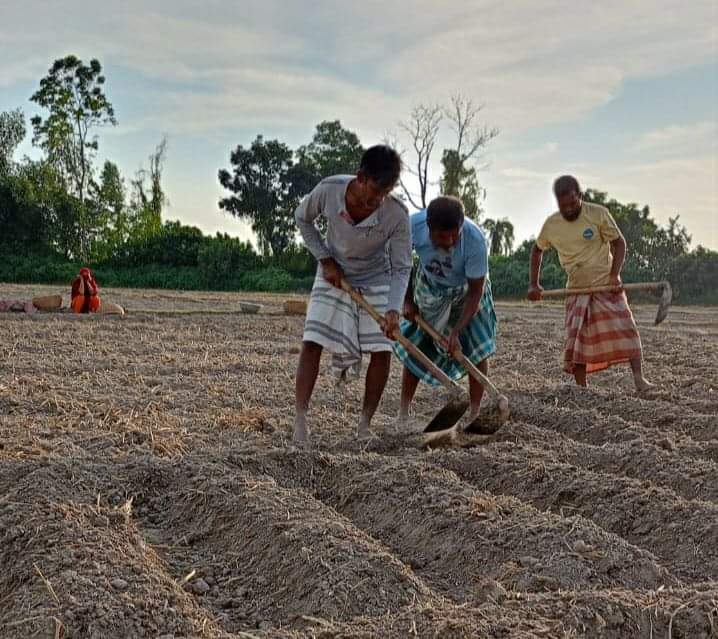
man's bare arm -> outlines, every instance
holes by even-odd
[[[528,292],[528,299],[535,301],[540,300],[543,289],[540,284],[540,275],[543,253],[543,251],[534,243],[531,253],[530,258],[529,287]]]
[[[620,277],[621,271],[625,261],[627,250],[627,246],[624,237],[618,237],[618,238],[610,242],[613,259],[610,274],[612,284],[621,285],[622,282]]]
[[[448,337],[448,349],[451,354],[460,348],[459,335],[469,324],[478,311],[484,290],[485,277],[473,279],[468,279],[468,291],[463,306],[461,315],[459,319]]]

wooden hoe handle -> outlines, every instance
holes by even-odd
[[[426,355],[399,331],[394,333],[394,337],[413,357],[422,363],[427,370],[448,389],[454,392],[462,388],[432,362]],[[366,301],[366,299],[347,282],[345,278],[341,279],[341,288],[350,295],[353,300],[361,307],[382,327],[384,323],[384,319],[374,307]]]
[[[631,283],[618,286],[609,285],[581,288],[570,288],[546,290],[542,291],[542,297],[561,297],[569,295],[590,294],[595,293],[614,292],[638,290],[654,290],[662,288],[665,284],[662,282],[649,282],[647,283]]]
[[[498,391],[494,385],[464,354],[460,347],[450,354],[455,360],[462,364],[469,374],[487,389],[494,397],[499,395]],[[430,324],[422,317],[417,314],[415,320],[422,330],[432,337],[433,340],[446,348],[447,344],[446,338],[442,335]]]

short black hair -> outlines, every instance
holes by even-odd
[[[570,175],[563,175],[556,179],[553,186],[553,190],[556,197],[562,197],[568,195],[573,192],[580,196],[581,192],[580,186],[578,180],[574,177]]]
[[[452,196],[439,196],[431,201],[427,209],[427,224],[431,230],[442,231],[454,230],[462,225],[464,220],[464,207],[463,203],[459,198]]]
[[[401,158],[396,150],[387,145],[376,145],[369,148],[363,153],[360,164],[360,169],[367,177],[371,179],[383,188],[389,188],[394,186],[400,177],[402,166]]]

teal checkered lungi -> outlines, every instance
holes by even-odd
[[[414,285],[414,299],[422,317],[442,334],[448,335],[460,317],[468,290],[468,284],[456,287],[444,287],[429,281],[421,268],[418,268]],[[490,282],[487,277],[478,311],[466,328],[460,333],[460,341],[464,354],[472,363],[477,364],[495,353],[497,322],[493,301]],[[434,342],[418,325],[407,320],[401,320],[401,332],[451,378],[457,381],[466,375],[465,368],[448,355],[445,350]],[[410,356],[399,342],[394,342],[393,350],[397,356],[413,375],[425,382],[434,385],[440,384],[417,360]]]

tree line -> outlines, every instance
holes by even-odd
[[[55,60],[30,100],[39,111],[29,119],[33,144],[41,153],[40,159],[15,158],[17,148],[29,133],[22,109],[0,112],[0,281],[68,283],[80,264],[90,264],[104,285],[197,289],[290,291],[310,287],[316,264],[299,240],[292,213],[300,201],[324,176],[355,172],[364,148],[358,136],[335,119],[318,123],[310,141],[294,149],[282,141],[258,135],[249,145],[238,144],[229,154],[229,167],[218,170],[217,178],[225,192],[217,207],[250,223],[258,248],[224,234],[205,236],[199,229],[164,219],[168,203],[162,180],[168,144],[164,137],[148,155],[147,164],[127,179],[116,164],[108,160],[97,166],[101,130],[119,125],[98,59],[86,64],[74,55]],[[530,239],[515,248],[514,227],[507,218],[486,218],[484,207],[485,191],[477,177],[483,164],[482,153],[500,131],[481,122],[482,105],[457,94],[443,104],[418,104],[385,140],[401,151],[406,167],[397,191],[411,209],[424,208],[434,191],[458,196],[464,203],[468,215],[484,229],[490,242],[492,282],[497,296],[522,297],[526,288]],[[666,278],[672,281],[679,301],[718,302],[718,253],[700,247],[690,250],[691,238],[676,216],[664,227],[655,222],[648,207],[621,203],[601,192],[589,189],[585,199],[608,206],[630,245],[623,279],[634,281]],[[561,287],[565,278],[552,251],[547,256],[542,278],[547,287]],[[440,175],[431,173],[440,164]]]

